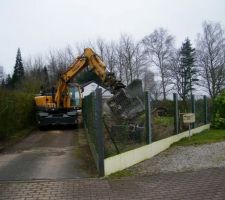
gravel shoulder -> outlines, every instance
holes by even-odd
[[[221,142],[217,143],[207,144],[195,146],[175,146],[159,154],[151,159],[142,162],[127,169],[131,173],[135,175],[151,175],[161,173],[173,172],[177,172],[194,171],[203,169],[219,167],[225,167],[225,142]]]

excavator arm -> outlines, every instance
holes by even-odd
[[[60,107],[61,103],[62,105],[63,103],[64,107],[68,107],[65,105],[68,105],[69,97],[68,99],[68,94],[64,94],[63,96],[63,93],[67,93],[67,88],[68,84],[72,78],[82,70],[86,65],[86,58],[84,57],[78,57],[72,64],[68,69],[68,70],[61,75],[58,85],[57,90],[55,96],[55,102],[57,107]]]
[[[69,97],[68,99],[66,95],[63,95],[63,93],[66,93],[67,86],[70,80],[73,78],[81,71],[86,67],[89,66],[92,71],[94,71],[101,80],[102,81],[102,85],[112,92],[115,95],[116,91],[122,88],[125,88],[125,86],[121,81],[117,80],[114,74],[110,72],[107,72],[106,67],[104,63],[98,55],[90,48],[86,48],[81,56],[75,59],[75,60],[68,69],[68,70],[61,75],[57,90],[55,97],[55,101],[58,108],[62,102],[65,108],[67,104],[68,106],[67,101],[69,102]]]
[[[87,59],[88,63],[87,63],[90,67],[100,78],[102,82],[102,85],[106,88],[112,93],[115,94],[119,89],[127,87],[121,82],[122,81],[116,79],[115,74],[111,72],[108,72],[104,63],[100,57],[91,49],[90,48],[86,48],[84,51],[84,55]]]

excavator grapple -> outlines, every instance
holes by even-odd
[[[112,111],[114,113],[124,119],[132,119],[138,115],[138,114],[144,110],[143,90],[142,87],[141,80],[135,80],[129,85],[125,88],[122,88],[115,93],[107,102],[108,105]]]

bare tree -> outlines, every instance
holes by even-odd
[[[22,81],[20,86],[21,90],[26,92],[35,93],[39,92],[41,86],[46,89],[49,87],[49,81],[48,72],[45,61],[41,55],[31,58],[28,58],[28,59],[24,61],[25,71],[25,75],[23,81]]]
[[[77,56],[75,53],[75,52],[71,46],[69,45],[67,45],[65,49],[65,53],[67,60],[67,61],[69,64],[72,63]]]
[[[78,42],[75,44],[75,48],[76,56],[74,57],[78,57],[77,56],[82,54],[84,52],[84,48],[87,48],[88,47],[86,43],[84,42]]]
[[[52,85],[55,85],[60,75],[61,74],[70,66],[76,56],[72,47],[68,45],[66,48],[57,50],[54,49],[49,51],[48,55],[46,56],[47,58],[47,67]]]
[[[118,75],[117,75],[119,79],[123,82],[125,82],[124,73],[125,75],[125,70],[123,66],[123,55],[122,46],[118,44],[116,46],[116,56],[117,60],[116,65],[116,71]]]
[[[169,68],[171,80],[172,86],[173,84],[173,89],[177,92],[180,97],[182,97],[183,92],[182,85],[182,76],[180,62],[180,51],[178,50],[177,49],[171,57],[170,56],[169,65],[170,66]]]
[[[120,44],[122,48],[121,47],[123,59],[123,65],[125,70],[126,80],[127,85],[131,82],[132,82],[134,77],[133,76],[134,69],[132,63],[135,53],[135,45],[134,41],[132,37],[127,35],[121,35]]]
[[[151,63],[159,69],[161,79],[164,101],[166,98],[167,92],[167,88],[170,83],[170,79],[168,71],[169,71],[168,66],[169,68],[168,62],[174,48],[174,40],[173,36],[169,35],[165,29],[161,28],[160,28],[156,30],[151,34],[145,37],[142,41],[144,45],[145,49],[145,51],[148,55]]]
[[[61,49],[56,52],[56,56],[57,66],[58,73],[61,73],[65,71],[74,60],[73,51],[71,47],[67,46],[65,49]]]
[[[155,73],[150,70],[146,68],[144,70],[142,81],[143,80],[144,91],[149,91],[151,99],[155,100],[157,101],[162,94],[161,86],[160,81],[156,81],[155,78]]]
[[[115,42],[111,41],[108,45],[107,43],[105,47],[104,58],[105,58],[104,62],[105,62],[107,67],[110,72],[115,72],[116,68],[115,70],[117,62],[116,48],[116,46]]]
[[[134,62],[134,74],[135,78],[140,79],[145,72],[147,64],[148,64],[148,60],[142,44],[143,43],[139,42],[136,45],[135,49]]]
[[[136,78],[140,78],[142,73],[143,73],[143,69],[146,65],[146,56],[143,51],[143,49],[141,45],[141,43],[136,42],[131,36],[124,34],[125,35],[121,35],[119,42],[117,43],[113,41],[107,41],[101,38],[99,38],[95,41],[93,46],[90,42],[79,44],[78,43],[77,48],[79,52],[81,45],[87,44],[85,45],[92,48],[95,50],[95,51],[102,59],[106,65],[107,69],[111,72],[114,72],[120,80],[121,80],[127,84],[129,84],[132,80]]]
[[[105,40],[101,38],[99,38],[96,40],[96,44],[94,49],[96,49],[96,53],[97,51],[99,55],[103,60],[104,62],[105,58],[106,44]]]
[[[57,59],[56,52],[54,50],[50,50],[47,56],[47,67],[49,71],[50,79],[51,84],[54,85],[55,85],[58,79],[57,61]]]
[[[213,99],[220,93],[223,88],[224,90],[225,82],[225,39],[224,32],[220,24],[216,23],[204,22],[203,25],[203,33],[198,35],[197,44],[197,56],[198,66],[201,68],[202,85],[207,88],[208,92],[212,99]]]
[[[145,68],[143,76],[143,81],[144,91],[152,91],[155,86],[154,73],[146,68]]]
[[[135,41],[131,36],[124,34],[123,36],[122,34],[117,48],[118,68],[120,72],[125,74],[124,79],[127,85],[137,78],[140,78],[141,73],[146,65],[146,59],[140,43]]]
[[[155,85],[150,93],[152,99],[156,101],[160,100],[158,99],[161,98],[163,93],[162,90],[162,86],[161,81],[155,81]]]

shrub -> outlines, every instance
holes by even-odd
[[[215,98],[214,103],[214,117],[212,122],[212,126],[216,128],[225,128],[225,91],[223,92]]]
[[[33,95],[25,93],[19,91],[1,90],[0,91],[0,139],[5,139],[9,138],[14,135],[19,131],[28,127],[34,124],[35,120],[34,108],[33,103]]]

